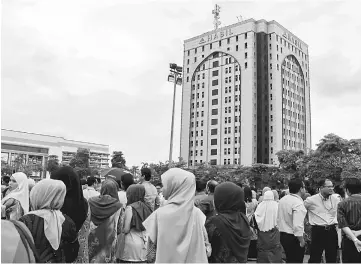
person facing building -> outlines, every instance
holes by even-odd
[[[215,188],[217,187],[218,183],[218,182],[214,180],[211,180],[207,182],[206,186],[206,190],[207,196],[203,199],[199,201],[198,208],[206,215],[206,219],[207,219],[212,216],[215,215],[214,194]]]
[[[278,225],[280,233],[280,240],[285,252],[286,256],[286,263],[303,263],[304,254],[305,250],[304,229],[304,221],[307,211],[304,205],[303,199],[301,198],[305,190],[305,186],[301,179],[296,178],[290,180],[289,184],[289,190],[290,194],[286,195],[279,201],[278,212]]]
[[[322,257],[323,251],[325,251],[326,263],[336,263],[337,259],[338,240],[337,227],[337,207],[340,200],[336,196],[332,195],[334,186],[331,180],[327,179],[322,179],[319,183],[319,193],[307,198],[304,203],[308,213],[309,222],[312,227],[311,232],[311,237],[310,256],[309,263],[320,263]]]
[[[144,185],[146,191],[145,198],[145,203],[150,207],[153,212],[155,208],[155,202],[158,195],[158,193],[156,188],[151,182],[150,184],[151,176],[151,170],[148,168],[142,168],[141,171],[141,184]]]
[[[361,263],[361,182],[360,178],[353,177],[355,178],[349,178],[345,180],[345,186],[346,192],[349,197],[339,203],[337,213],[338,226],[343,232],[342,259],[342,263]]]
[[[95,188],[96,188],[96,183],[97,181],[95,177],[91,176],[87,178],[87,186],[83,191],[83,195],[86,200],[89,200],[89,198],[97,196],[101,195],[100,194]]]

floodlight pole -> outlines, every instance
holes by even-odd
[[[179,66],[175,65],[176,66],[171,67],[170,71],[174,76],[174,82],[173,101],[172,117],[171,126],[171,134],[170,141],[169,160],[169,166],[172,167],[173,161],[172,162],[173,143],[174,126],[175,108],[176,90],[177,80],[178,82],[178,77],[181,77],[182,73],[178,71],[180,70]]]

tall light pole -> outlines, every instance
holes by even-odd
[[[174,63],[170,63],[170,73],[168,76],[168,81],[174,83],[173,105],[172,115],[171,130],[170,146],[169,155],[169,161],[170,165],[172,165],[172,161],[173,141],[174,123],[175,107],[176,89],[176,85],[181,85],[182,83],[182,67]]]

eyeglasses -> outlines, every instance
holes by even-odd
[[[322,187],[327,188],[334,189],[334,186],[324,186]]]

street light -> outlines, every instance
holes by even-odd
[[[176,85],[181,85],[182,83],[182,74],[183,68],[174,63],[170,63],[169,68],[170,66],[170,73],[168,76],[168,81],[174,83],[173,105],[172,115],[171,130],[170,146],[169,157],[169,161],[170,165],[172,164],[172,160],[173,140],[174,121],[175,107],[176,89]]]

